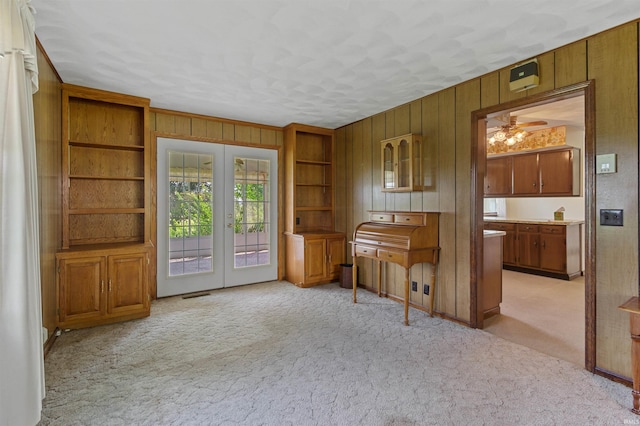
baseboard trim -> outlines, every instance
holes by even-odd
[[[469,327],[471,326],[469,321],[464,320],[436,310],[434,309],[433,315],[453,322],[462,325]],[[404,304],[404,299],[394,295],[383,292],[381,292],[381,296],[387,298],[396,302]],[[410,302],[409,306],[429,314],[428,308]],[[368,288],[362,284],[358,284],[358,288],[361,288],[370,292],[377,294],[377,290],[371,289],[373,288]]]
[[[602,368],[596,367],[594,371],[594,374],[604,377],[615,382],[620,383],[626,386],[631,388],[633,387],[633,383],[632,379]]]
[[[58,336],[58,331],[59,333],[60,329],[56,327],[56,328],[51,335],[47,340],[44,345],[43,348],[44,358],[46,359],[47,356],[54,344]]]

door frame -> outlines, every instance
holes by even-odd
[[[277,201],[279,212],[283,212],[284,201],[283,197],[284,175],[284,150],[282,144],[266,144],[232,141],[232,140],[156,131],[151,130],[149,157],[152,178],[149,184],[145,183],[145,193],[150,193],[151,202],[150,207],[151,226],[150,235],[153,246],[150,250],[149,291],[151,299],[157,299],[157,249],[158,243],[157,220],[157,138],[164,138],[203,142],[230,145],[253,147],[276,150],[278,158],[278,175],[277,179],[278,191]],[[278,280],[282,280],[284,276],[284,215],[279,213],[277,227],[278,249],[277,260]]]
[[[471,242],[470,325],[475,328],[483,328],[483,308],[480,305],[483,299],[483,275],[484,179],[486,172],[486,119],[488,115],[499,112],[525,108],[529,106],[540,105],[583,95],[585,106],[585,122],[584,169],[583,173],[585,208],[585,264],[584,268],[585,280],[585,368],[591,372],[595,372],[596,336],[596,264],[595,260],[596,252],[595,242],[596,212],[594,200],[595,192],[595,80],[589,80],[580,83],[484,108],[471,112]]]

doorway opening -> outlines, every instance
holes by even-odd
[[[479,110],[472,113],[472,124],[477,131],[472,133],[472,180],[472,243],[471,298],[472,326],[479,328],[493,327],[503,319],[485,319],[482,302],[485,290],[483,241],[484,237],[485,213],[513,215],[517,218],[527,214],[532,220],[539,216],[541,220],[553,219],[553,212],[566,203],[573,204],[573,219],[582,219],[578,216],[583,212],[584,223],[581,230],[581,259],[583,276],[567,281],[503,270],[504,314],[518,312],[512,323],[520,327],[520,334],[529,332],[531,339],[529,343],[508,338],[510,330],[502,330],[505,338],[530,346],[541,336],[549,347],[561,347],[562,333],[545,333],[544,329],[549,327],[548,318],[541,318],[546,308],[553,309],[558,322],[570,323],[561,316],[567,314],[574,326],[565,328],[565,334],[569,333],[571,342],[565,341],[566,346],[584,345],[584,367],[591,372],[595,370],[595,284],[594,237],[591,231],[595,225],[595,211],[592,201],[593,173],[594,125],[595,110],[593,80],[579,84]],[[487,134],[496,118],[529,114],[527,121],[560,122],[576,112],[566,106],[579,105],[578,115],[583,127],[579,133],[583,143],[581,154],[583,161],[580,170],[581,197],[549,199],[532,197],[497,199],[485,203],[485,177],[487,169],[487,150],[491,142]],[[565,297],[571,302],[562,307],[553,306],[551,301]],[[574,351],[569,360],[580,364]],[[549,353],[543,346],[534,349]],[[558,352],[554,356],[567,359]],[[557,330],[562,331],[562,325],[558,323]],[[544,120],[541,114],[547,114]],[[555,298],[551,295],[556,291]]]

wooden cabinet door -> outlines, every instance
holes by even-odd
[[[328,262],[327,268],[328,270],[328,278],[334,279],[339,277],[340,271],[340,264],[344,263],[346,255],[345,252],[345,238],[331,238],[327,240]]]
[[[69,324],[99,320],[104,315],[105,309],[104,297],[105,287],[104,277],[106,270],[106,260],[104,256],[95,256],[64,259],[59,260],[59,322],[63,327]]]
[[[313,239],[305,240],[305,276],[304,283],[307,284],[317,282],[323,280],[327,275],[327,260],[326,255],[327,251],[326,247],[327,241],[323,237],[318,239]]]
[[[516,239],[516,235],[515,231],[505,230],[506,234],[503,238],[503,263],[508,264],[515,265],[516,263],[517,252]]]
[[[561,234],[552,234],[540,233],[540,268],[561,272],[566,272],[566,250],[565,237],[564,232]]]
[[[513,157],[513,193],[522,195],[533,194],[539,194],[538,154],[524,154],[522,155],[517,155]]]
[[[541,194],[554,195],[573,195],[573,151],[569,150],[561,151],[544,152],[539,154],[540,186],[540,190]]]
[[[129,313],[135,313],[148,309],[149,304],[149,300],[147,288],[147,253],[129,253],[131,254],[113,255],[108,257],[108,294],[107,313],[110,315],[125,315]]]
[[[510,195],[512,192],[512,157],[499,157],[495,158],[487,159],[487,169],[485,179],[485,196],[490,195]]]
[[[518,232],[518,265],[525,267],[532,267],[539,268],[540,262],[539,233],[527,232]]]

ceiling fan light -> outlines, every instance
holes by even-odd
[[[500,142],[504,141],[507,137],[507,135],[504,131],[500,130],[494,134],[494,136],[495,140]]]
[[[512,146],[516,143],[516,139],[512,136],[506,140],[506,144],[510,146]]]

